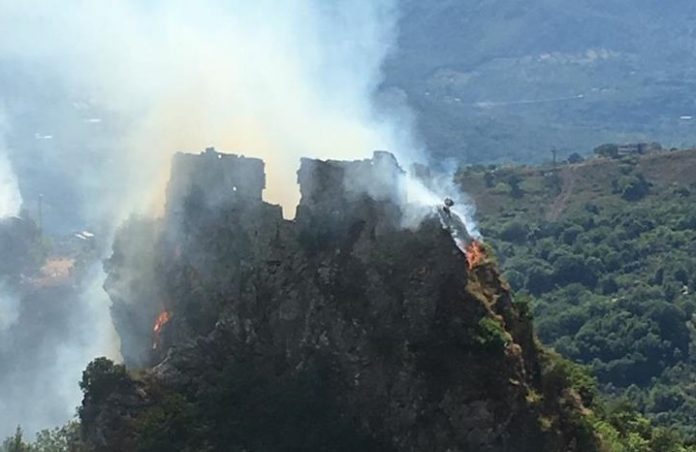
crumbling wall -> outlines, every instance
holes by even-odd
[[[178,153],[173,157],[171,176],[167,191],[167,216],[178,215],[181,211],[186,200],[190,196],[196,196],[196,202],[200,202],[210,206],[233,202],[261,202],[265,181],[264,162],[260,159],[216,152],[214,148],[209,148],[197,155],[182,153]]]
[[[330,206],[335,206],[332,210],[342,207],[346,207],[346,202],[353,202],[366,197],[376,201],[390,201],[400,205],[405,199],[405,194],[402,179],[405,173],[401,168],[393,154],[385,151],[374,151],[372,159],[368,159],[352,161],[322,160],[303,158],[298,173],[298,183],[300,187],[301,197],[300,206],[307,206],[323,208]]]
[[[381,235],[384,231],[397,227],[400,223],[402,216],[401,206],[405,203],[406,196],[403,181],[404,173],[393,155],[383,151],[375,151],[371,159],[348,161],[302,159],[298,175],[301,197],[295,220],[299,234],[303,237],[311,236],[315,245],[328,239],[350,235],[350,231],[356,228],[367,228],[372,235]]]

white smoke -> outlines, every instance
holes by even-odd
[[[380,67],[393,42],[396,19],[395,0],[342,0],[338,1],[300,0],[291,2],[257,1],[124,1],[120,2],[48,1],[0,2],[0,53],[41,63],[84,97],[128,120],[129,132],[118,141],[123,151],[113,157],[118,177],[126,177],[128,190],[108,204],[108,210],[123,219],[136,207],[145,209],[161,205],[171,155],[178,150],[198,151],[212,145],[221,150],[257,156],[266,160],[268,179],[266,200],[283,205],[286,215],[292,215],[299,195],[294,179],[300,156],[345,159],[367,156],[374,149],[399,149],[400,161],[411,160],[415,152],[403,124],[374,113],[371,96],[381,80]]]
[[[15,427],[20,424],[29,437],[40,430],[62,424],[73,417],[81,399],[81,392],[78,384],[83,370],[90,361],[98,356],[118,357],[117,343],[114,339],[115,332],[109,318],[109,303],[106,295],[101,288],[100,266],[96,266],[89,271],[97,273],[88,279],[92,281],[81,294],[63,290],[21,300],[4,286],[0,298],[0,355],[4,359],[0,363],[0,437],[4,438],[14,432]],[[22,308],[21,301],[31,303],[32,309]],[[51,322],[47,323],[41,318],[51,316]]]
[[[161,209],[171,155],[178,151],[198,151],[212,145],[223,151],[257,156],[266,160],[268,181],[265,199],[284,205],[286,215],[293,213],[299,195],[295,176],[300,156],[342,159],[366,156],[374,149],[412,148],[397,127],[374,113],[370,96],[380,82],[380,65],[392,43],[396,18],[394,2],[297,0],[292,2],[256,1],[192,1],[170,0],[105,2],[42,0],[0,0],[0,63],[14,64],[44,92],[71,95],[77,113],[66,114],[49,102],[40,108],[50,122],[41,125],[41,130],[50,131],[51,139],[31,146],[50,145],[43,157],[53,172],[63,172],[74,185],[84,204],[73,208],[88,211],[86,218],[101,226],[105,239],[131,212]],[[0,433],[9,433],[17,422],[34,431],[43,423],[63,422],[79,403],[78,378],[88,358],[100,355],[113,355],[108,308],[98,274],[89,286],[99,288],[73,305],[80,323],[65,326],[49,361],[40,356],[14,364],[3,379],[13,391],[2,393],[3,429]],[[32,93],[11,93],[20,105]],[[98,141],[86,133],[97,130],[103,134]],[[87,117],[69,122],[84,111]],[[34,153],[34,147],[16,152]],[[93,115],[93,111],[105,112],[104,117]]]
[[[8,157],[4,137],[7,132],[7,120],[1,108],[0,109],[0,218],[18,215],[22,204],[22,200],[19,189],[17,178]]]
[[[437,208],[444,206],[444,198],[450,198],[454,203],[449,210],[462,221],[468,234],[474,239],[481,241],[482,237],[475,218],[476,211],[475,204],[455,183],[453,174],[447,172],[422,179],[410,174],[403,177],[409,205],[405,212],[405,216],[403,222],[405,227],[416,227],[421,223],[424,217],[435,212]]]
[[[267,184],[265,200],[283,205],[286,217],[292,215],[300,194],[295,177],[300,157],[354,159],[368,156],[375,149],[391,149],[405,168],[424,156],[411,134],[411,118],[398,96],[383,96],[381,104],[390,107],[376,112],[373,96],[381,81],[381,64],[395,42],[397,15],[396,0],[297,0],[286,2],[266,0],[197,1],[169,0],[98,2],[82,0],[0,0],[0,62],[18,63],[37,84],[71,95],[77,110],[91,109],[78,126],[56,111],[46,129],[51,131],[56,153],[49,156],[52,171],[63,171],[76,186],[84,204],[74,208],[87,211],[89,220],[101,226],[106,239],[132,213],[156,213],[161,209],[171,156],[178,151],[199,151],[214,145],[218,150],[260,157],[266,162]],[[113,353],[107,304],[100,288],[89,299],[101,307],[93,310],[81,302],[82,316],[103,328],[87,328],[96,335],[86,344],[80,331],[65,331],[71,340],[57,353],[63,369],[55,379],[68,386],[82,368],[86,357]],[[412,180],[413,199],[424,206],[440,205],[443,196],[457,197],[454,186],[428,188]],[[95,147],[103,151],[97,160],[94,148],[80,145],[82,127],[104,133]],[[15,208],[16,183],[3,184],[4,164],[0,156],[0,196],[8,192],[7,212]],[[62,413],[80,403],[74,387],[56,400],[42,400],[43,404],[61,404]],[[57,146],[70,130],[73,141]],[[28,414],[15,422],[33,425]],[[93,116],[93,109],[108,113],[104,118]],[[97,274],[91,287],[99,287],[102,278]],[[40,403],[28,392],[27,403]],[[462,211],[462,218],[471,218],[471,212]]]
[[[20,306],[19,297],[3,283],[0,283],[0,333],[16,323],[19,317],[19,312]],[[0,344],[0,350],[8,344]]]
[[[0,217],[5,217],[18,215],[22,204],[22,199],[20,193],[16,176],[5,153],[0,148]]]

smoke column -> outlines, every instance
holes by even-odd
[[[4,136],[6,132],[7,124],[7,120],[1,107],[0,109],[0,218],[18,215],[22,204],[22,199],[20,193],[17,179],[7,155],[7,151]],[[0,97],[0,108],[2,99]]]
[[[16,177],[11,167],[11,165],[5,153],[0,153],[0,217],[16,216],[19,212],[22,203],[17,181]]]
[[[171,154],[176,151],[197,151],[211,145],[222,151],[245,153],[263,158],[267,163],[268,185],[265,196],[268,201],[283,204],[286,217],[293,215],[298,196],[294,176],[300,156],[351,159],[368,156],[373,149],[400,149],[400,161],[413,158],[413,145],[401,122],[374,114],[371,97],[380,80],[380,66],[393,41],[397,16],[394,1],[335,1],[301,0],[289,2],[256,1],[211,2],[155,1],[91,2],[5,1],[0,12],[0,53],[32,63],[51,72],[75,94],[109,110],[126,125],[124,134],[118,137],[118,154],[111,156],[114,176],[127,178],[127,189],[110,200],[107,210],[122,218],[135,208],[148,209],[159,206]]]
[[[93,226],[101,235],[106,257],[113,232],[131,213],[156,214],[161,210],[171,155],[178,151],[197,152],[209,147],[265,159],[267,176],[266,201],[283,205],[285,217],[293,217],[299,194],[295,179],[300,157],[355,159],[369,157],[374,149],[392,150],[404,167],[425,157],[411,134],[411,116],[398,100],[389,99],[376,111],[374,95],[381,82],[381,64],[394,45],[398,15],[396,0],[191,1],[175,0],[132,0],[95,2],[84,0],[0,0],[0,66],[10,69],[0,73],[0,99],[13,105],[5,121],[17,131],[7,155],[39,180],[61,181],[48,187],[48,194],[68,186],[67,195],[53,201],[53,208],[79,213],[79,221]],[[101,287],[103,276],[97,264],[92,271],[92,281],[74,303],[74,316],[54,328],[60,337],[42,341],[41,356],[23,356],[33,364],[13,367],[27,372],[11,374],[7,391],[0,390],[0,407],[10,418],[0,416],[0,436],[9,434],[19,422],[30,432],[67,421],[80,401],[77,383],[87,361],[98,355],[117,357],[118,344],[109,317],[108,300]],[[15,215],[20,199],[0,143],[0,214]],[[441,203],[443,195],[456,196],[450,180],[436,188],[408,179],[410,198],[425,207]]]
[[[228,2],[167,0],[100,2],[77,0],[0,0],[0,65],[11,70],[0,75],[19,89],[0,85],[0,103],[7,98],[13,106],[6,123],[18,129],[9,158],[40,174],[39,180],[57,180],[71,188],[63,198],[53,202],[54,207],[79,213],[80,220],[96,227],[107,245],[115,228],[131,213],[155,214],[161,209],[171,155],[177,151],[197,152],[207,147],[264,158],[267,166],[266,201],[282,204],[285,216],[292,216],[299,196],[295,174],[301,156],[351,160],[369,156],[374,149],[394,150],[403,166],[422,157],[410,134],[410,117],[397,102],[376,112],[372,97],[381,81],[380,66],[394,42],[397,17],[396,0],[299,0],[286,2],[237,0]],[[95,267],[91,283],[74,304],[74,316],[52,329],[57,338],[36,337],[39,356],[22,355],[22,363],[5,363],[14,369],[5,380],[8,391],[0,392],[4,414],[0,436],[9,434],[19,422],[30,432],[66,421],[79,403],[77,382],[87,361],[98,355],[116,356],[105,293],[100,288],[104,275]],[[7,163],[0,156],[0,211],[10,214],[17,208],[16,185],[6,174]],[[41,120],[33,131],[31,120],[38,115]]]

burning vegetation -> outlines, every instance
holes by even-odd
[[[153,327],[153,331],[154,335],[152,349],[155,350],[158,348],[160,342],[161,334],[162,329],[165,324],[168,323],[171,317],[170,313],[166,310],[162,310],[159,314],[155,320]]]
[[[445,198],[443,203],[438,209],[440,220],[443,228],[449,232],[456,246],[465,254],[469,271],[470,270],[483,262],[486,258],[486,253],[485,248],[481,242],[473,237],[470,233],[461,217],[456,213],[451,210],[455,203],[451,198]]]
[[[482,243],[476,240],[472,240],[465,248],[465,254],[467,261],[468,267],[470,270],[480,264],[485,260],[486,256],[485,248]]]

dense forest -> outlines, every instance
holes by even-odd
[[[696,437],[696,364],[690,352],[694,346],[693,314],[696,309],[696,215],[692,208],[696,195],[696,185],[692,177],[696,168],[696,152],[688,150],[597,158],[586,161],[538,168],[481,166],[465,168],[458,175],[461,183],[476,198],[484,233],[495,248],[512,288],[531,297],[536,328],[540,339],[568,359],[588,366],[599,382],[599,387],[606,396],[629,403],[659,425],[675,427],[693,441]],[[605,147],[596,149],[599,154],[607,154]]]

